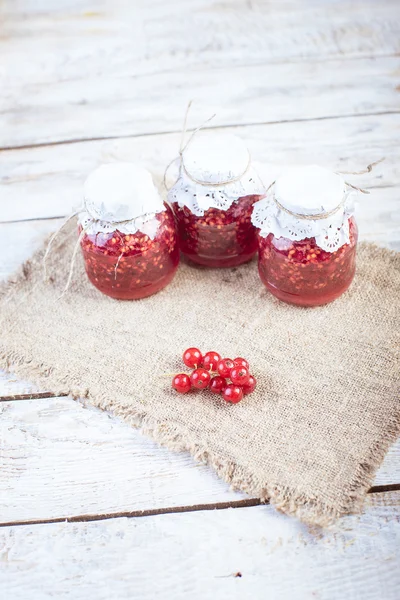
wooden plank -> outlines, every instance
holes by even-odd
[[[69,398],[0,402],[1,453],[0,488],[1,508],[0,523],[90,514],[123,512],[137,510],[238,500],[245,498],[244,494],[235,493],[207,467],[194,462],[187,453],[177,454],[162,448],[126,424],[104,412],[78,403]]]
[[[357,212],[356,216],[360,234],[360,240],[373,242],[393,250],[400,251],[400,190],[396,187],[390,188],[376,188],[372,190],[370,195],[359,195]]]
[[[144,510],[161,510],[166,508],[237,501],[248,498],[245,494],[233,493],[208,467],[197,463],[186,453],[176,454],[160,447],[123,422],[109,414],[66,398],[0,402],[0,422],[2,446],[2,467],[0,471],[0,497],[5,499],[1,510],[0,523],[21,522],[74,517],[84,515],[111,514]],[[390,450],[375,480],[375,485],[400,483],[400,442]]]
[[[140,161],[160,179],[166,166],[176,155],[179,147],[180,134],[160,134],[155,135],[114,140],[67,144],[58,146],[56,151],[51,146],[0,152],[0,193],[2,200],[1,222],[67,215],[82,203],[82,183],[89,172],[101,163],[116,160]],[[400,118],[396,115],[356,117],[327,120],[228,128],[247,141],[267,185],[284,165],[300,163],[316,163],[341,170],[359,170],[371,162],[386,156],[386,161],[380,165],[369,175],[348,178],[359,186],[388,187],[400,184],[400,149],[397,141],[400,128]]]
[[[2,552],[0,571],[0,588],[3,597],[15,600],[41,600],[52,597],[80,600],[139,599],[185,600],[189,598],[237,599],[248,598],[256,599],[303,600],[317,599],[326,600],[398,600],[400,577],[398,550],[400,539],[400,493],[370,495],[364,515],[344,518],[328,530],[310,530],[293,519],[282,517],[269,506],[93,522],[11,527],[0,528],[0,545]]]
[[[19,268],[21,264],[27,260],[42,244],[45,239],[62,224],[62,220],[58,219],[51,219],[39,221],[29,221],[21,223],[8,223],[5,225],[0,225],[0,281],[6,279]]]
[[[0,56],[7,56],[7,62],[3,64],[3,73],[7,87],[15,82],[50,84],[60,80],[84,79],[100,72],[105,77],[115,78],[125,74],[132,76],[182,68],[192,69],[201,66],[225,68],[234,65],[316,58],[325,62],[327,58],[359,57],[395,54],[400,50],[398,12],[397,0],[354,2],[350,0],[328,0],[323,3],[273,0],[268,2],[259,1],[222,3],[217,0],[175,0],[167,5],[160,0],[150,3],[145,0],[136,0],[134,5],[128,0],[116,0],[112,3],[102,3],[94,8],[88,0],[67,0],[55,3],[51,0],[43,0],[39,3],[20,1],[1,3],[2,33],[0,44]],[[36,57],[27,69],[26,56]]]
[[[384,57],[379,59],[337,60],[327,63],[319,61],[281,64],[271,63],[251,66],[219,68],[184,69],[134,77],[127,71],[110,81],[103,73],[102,64],[85,78],[65,79],[62,71],[54,82],[42,84],[17,80],[8,86],[0,115],[0,147],[14,147],[59,141],[146,134],[180,130],[187,101],[195,99],[191,114],[191,122],[200,123],[216,112],[220,126],[299,120],[400,111],[399,90],[400,80],[399,59],[394,57]]]
[[[0,401],[5,398],[9,398],[12,396],[16,396],[18,397],[27,395],[31,395],[42,392],[37,387],[30,383],[19,379],[8,373],[0,371]]]

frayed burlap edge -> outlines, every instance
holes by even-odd
[[[352,481],[343,492],[339,507],[334,507],[316,497],[299,493],[295,489],[272,482],[256,480],[245,468],[213,452],[209,452],[203,445],[189,440],[192,434],[184,428],[169,423],[159,422],[145,413],[133,409],[120,403],[116,403],[102,395],[94,398],[88,389],[81,389],[78,382],[74,382],[71,376],[58,377],[48,365],[39,364],[33,359],[21,356],[15,352],[0,352],[0,368],[30,382],[54,395],[68,394],[75,400],[86,399],[91,405],[110,412],[166,448],[176,452],[188,452],[197,461],[212,467],[216,474],[235,490],[242,491],[264,503],[269,503],[282,513],[296,517],[306,524],[327,527],[346,514],[361,513],[364,503],[365,497],[384,458],[387,451],[400,435],[400,410],[390,416],[387,431],[384,438],[375,442],[364,462],[360,463]],[[35,253],[10,279],[0,284],[0,298],[19,284],[28,281],[33,267],[43,260],[43,248]],[[364,242],[359,246],[372,246],[376,252],[381,251],[394,257],[396,252],[381,248],[374,244]],[[64,380],[66,388],[59,387]]]

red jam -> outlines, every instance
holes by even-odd
[[[177,220],[179,238],[182,252],[193,261],[201,265],[212,267],[232,267],[251,260],[257,250],[257,233],[251,222],[252,205],[261,198],[257,195],[249,195],[241,198],[235,202],[226,211],[214,208],[207,209],[203,216],[196,216],[185,206],[180,208],[176,201],[173,206]]]
[[[315,238],[309,238],[299,241],[295,241],[284,238],[277,238],[271,233],[265,238],[259,236],[259,273],[264,284],[273,295],[285,302],[302,306],[315,306],[325,304],[336,299],[349,288],[354,276],[356,260],[356,248],[358,233],[355,221],[352,217],[349,221],[349,243],[342,246],[332,254],[323,250],[316,244]]]
[[[81,242],[87,275],[92,284],[103,293],[114,298],[127,300],[144,298],[161,290],[171,281],[176,271],[179,261],[179,246],[176,233],[174,217],[170,208],[166,205],[166,211],[156,214],[154,218],[158,221],[158,228],[154,239],[140,232],[133,234],[123,234],[117,230],[111,233],[99,233],[95,235],[85,234]]]

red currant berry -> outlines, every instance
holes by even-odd
[[[257,383],[255,376],[249,375],[249,378],[247,384],[244,384],[243,387],[243,391],[244,395],[246,395],[252,393],[256,387]]]
[[[230,378],[233,384],[235,384],[240,386],[244,385],[248,383],[249,375],[250,375],[248,369],[244,367],[235,367],[231,369],[230,374]]]
[[[179,374],[175,375],[172,381],[172,386],[177,392],[182,393],[187,393],[191,388],[192,387],[190,379],[188,375],[186,374]]]
[[[183,355],[183,360],[184,364],[190,368],[195,368],[199,367],[202,363],[202,355],[199,349],[195,348],[190,348],[186,350],[185,351]]]
[[[211,377],[209,372],[202,368],[198,368],[191,373],[190,379],[193,386],[198,389],[205,389],[209,385]]]
[[[227,385],[226,381],[223,377],[219,376],[216,376],[211,379],[209,386],[210,391],[214,393],[218,394],[223,392]]]
[[[234,365],[233,361],[228,358],[226,358],[219,361],[217,367],[218,374],[225,378],[230,376],[230,372]]]
[[[248,369],[249,369],[249,364],[247,360],[243,358],[239,357],[233,360],[234,365],[238,367],[244,367]]]
[[[241,401],[243,397],[243,392],[241,387],[233,384],[229,384],[225,389],[223,393],[223,397],[225,401],[232,403],[237,403]]]
[[[203,368],[204,368],[209,371],[216,371],[218,363],[221,359],[221,356],[217,353],[213,351],[210,351],[205,354],[203,358],[203,362],[202,364]]]

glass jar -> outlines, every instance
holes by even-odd
[[[311,166],[291,170],[285,173],[274,183],[265,199],[255,205],[252,220],[259,229],[258,239],[259,247],[259,272],[262,282],[273,295],[285,302],[302,306],[317,306],[333,301],[346,291],[352,282],[355,273],[358,232],[354,216],[354,190],[348,187],[340,175],[318,167]]]
[[[252,167],[249,151],[239,138],[227,135],[215,137],[208,134],[200,134],[194,138],[181,155],[178,179],[169,192],[168,198],[173,207],[176,218],[181,250],[184,255],[194,262],[209,267],[233,267],[248,261],[254,256],[257,250],[257,239],[256,230],[251,221],[253,204],[261,198],[264,192],[262,183]]]
[[[173,279],[179,263],[179,248],[174,217],[171,208],[163,202],[156,189],[149,173],[136,165],[125,163],[112,163],[100,167],[90,175],[85,184],[85,211],[79,215],[80,242],[88,278],[95,287],[103,293],[114,298],[128,300],[144,298],[161,290]]]

